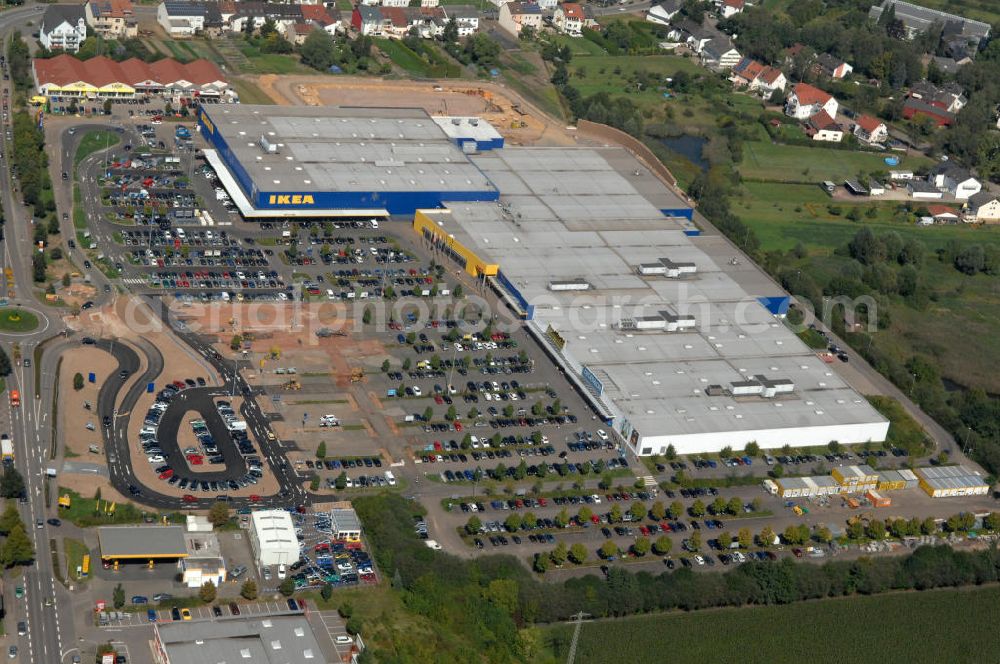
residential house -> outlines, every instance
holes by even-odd
[[[448,20],[442,7],[422,7],[409,7],[404,10],[407,23],[406,29],[408,34],[410,30],[415,30],[418,36],[425,39],[432,39],[442,35]]]
[[[885,194],[886,190],[884,184],[872,178],[868,178],[868,189],[871,196],[881,196]]]
[[[705,44],[712,39],[722,36],[720,32],[710,26],[700,25],[686,18],[674,24],[673,28],[668,34],[668,39],[685,44],[696,53],[700,54]]]
[[[322,29],[322,27],[314,23],[308,22],[303,22],[294,24],[286,28],[284,35],[285,39],[294,45],[301,46],[312,31]]]
[[[678,14],[683,5],[682,0],[665,0],[662,2],[653,6],[647,11],[646,18],[647,21],[662,25],[669,25],[671,20]]]
[[[558,3],[558,0],[538,0],[532,4],[536,4],[545,12],[554,11]]]
[[[970,171],[949,160],[950,161],[938,162],[928,175],[928,182],[938,189],[949,193],[959,200],[966,200],[981,190],[982,186],[980,182],[971,175]]]
[[[884,11],[892,7],[896,19],[902,22],[908,39],[912,39],[935,25],[944,26],[948,34],[961,36],[971,43],[978,45],[989,37],[991,26],[987,23],[965,18],[957,15],[935,10],[900,0],[882,0],[881,4],[872,5],[869,12],[869,18],[874,21],[878,21]]]
[[[137,22],[135,18],[133,5],[130,0],[91,0],[85,4],[85,15],[87,24],[97,34],[106,39],[126,39],[136,37],[138,33]]]
[[[953,114],[957,114],[968,102],[963,89],[959,84],[952,82],[938,86],[926,81],[921,81],[910,88],[909,96],[920,100]]]
[[[828,53],[822,53],[817,56],[816,61],[812,68],[813,72],[819,76],[825,76],[837,80],[843,79],[853,71],[853,67],[849,64],[834,56]]]
[[[531,27],[538,31],[542,26],[542,11],[538,4],[514,1],[505,3],[500,9],[498,21],[500,28],[515,36],[519,35],[525,27]]]
[[[976,223],[995,224],[1000,223],[1000,196],[994,193],[986,191],[981,191],[969,197],[964,216],[965,222]]]
[[[800,120],[805,120],[824,110],[832,118],[836,116],[839,105],[833,96],[813,86],[805,83],[798,83],[793,88],[786,99],[785,114]]]
[[[904,119],[910,120],[916,118],[928,118],[934,122],[938,127],[949,126],[955,121],[956,114],[947,111],[938,106],[926,102],[918,98],[910,96],[904,101],[903,114]]]
[[[745,6],[745,0],[722,0],[722,1],[719,7],[719,14],[723,19],[728,18],[743,11]]]
[[[831,116],[824,110],[822,110],[812,116],[807,120],[805,130],[807,135],[811,137],[814,141],[841,142],[843,138],[843,127]]]
[[[935,223],[955,223],[960,219],[959,211],[955,208],[940,204],[934,204],[927,207],[929,215],[934,219]]]
[[[222,14],[218,3],[210,2],[196,2],[185,0],[168,0],[157,7],[157,21],[170,37],[192,36],[196,34],[205,33],[213,34],[220,33],[223,26]]]
[[[553,15],[553,24],[556,29],[568,35],[577,37],[582,36],[582,30],[584,25],[585,17],[584,9],[580,4],[567,2],[557,7]]]
[[[387,22],[383,17],[381,8],[375,6],[357,5],[352,12],[351,24],[353,29],[360,34],[366,36],[382,36],[384,28]]]
[[[300,4],[285,4],[252,0],[244,0],[236,4],[236,11],[229,21],[230,28],[233,32],[244,33],[248,28],[256,32],[269,20],[275,24],[277,31],[283,35],[289,26],[303,22],[303,14]]]
[[[722,35],[712,39],[705,43],[700,54],[703,65],[714,70],[721,70],[730,69],[740,62],[742,57],[736,49],[728,36]]]
[[[440,0],[421,0],[420,7],[425,8],[429,8],[438,7],[440,4]]]
[[[40,24],[38,40],[42,47],[51,51],[59,50],[74,53],[78,51],[81,44],[87,37],[87,26],[85,8],[81,5],[56,5],[47,5]]]
[[[300,7],[304,21],[318,26],[328,33],[332,36],[345,31],[345,27],[343,19],[340,13],[334,10],[334,15],[322,4],[310,5],[312,4],[302,4]]]
[[[409,0],[380,0],[381,6],[386,7],[409,7]]]
[[[459,38],[463,38],[474,34],[479,31],[480,12],[477,8],[469,5],[448,5],[443,8],[448,20],[454,19],[457,25]]]
[[[862,115],[857,118],[853,132],[860,142],[876,145],[881,145],[888,137],[888,129],[885,123],[874,117],[869,115]]]
[[[733,67],[733,74],[729,79],[738,86],[745,86],[748,90],[760,92],[763,97],[767,98],[777,90],[783,90],[787,84],[787,79],[779,69],[766,65],[746,56]]]

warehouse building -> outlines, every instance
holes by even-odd
[[[456,127],[449,118],[443,125],[419,109],[310,107],[278,107],[243,105],[201,107],[198,126],[211,147],[204,154],[243,216],[251,219],[282,218],[383,217],[391,214],[412,216],[418,208],[441,208],[449,201],[496,201],[499,195],[497,188],[469,159],[466,153],[481,144],[495,144],[497,133],[482,120],[473,125],[460,120]]]
[[[990,490],[990,485],[985,482],[980,474],[964,466],[941,466],[937,467],[918,468],[913,471],[919,479],[919,486],[929,495],[935,498],[980,495],[987,495]]]
[[[498,203],[452,203],[444,210],[421,210],[414,215],[413,228],[433,253],[480,279],[526,322],[527,331],[563,371],[600,417],[639,455],[664,454],[671,444],[678,454],[713,452],[754,442],[765,449],[885,440],[889,422],[813,353],[780,320],[782,295],[762,273],[742,265],[723,238],[701,235],[686,217],[676,213],[685,203],[627,151],[616,148],[552,148],[518,147],[473,154],[469,159],[504,193]]]
[[[899,470],[884,470],[876,471],[878,478],[877,490],[882,492],[886,491],[895,490],[917,488],[919,479],[914,472],[908,469],[903,469]]]
[[[284,510],[263,510],[251,513],[251,526],[249,532],[251,547],[260,568],[284,564],[288,565],[298,561],[300,554],[298,542],[293,522],[290,514]]]
[[[844,492],[851,493],[858,493],[878,488],[879,476],[875,470],[866,465],[862,466],[853,465],[834,468],[831,474],[834,480],[838,482],[844,489]]]
[[[178,562],[182,581],[188,588],[199,588],[206,582],[211,582],[218,587],[225,582],[227,575],[226,561],[222,555],[219,539],[205,517],[196,517],[192,519],[192,515],[188,515],[187,531],[184,535],[187,556]]]
[[[813,476],[809,477],[799,477],[779,478],[772,480],[766,480],[765,487],[769,492],[784,498],[808,498],[827,495],[836,495],[842,492],[843,487],[830,476]]]
[[[300,614],[195,622],[154,623],[151,645],[155,664],[237,664],[243,662],[254,664],[306,664],[333,661],[334,652],[324,653],[308,620]]]
[[[143,525],[128,526],[104,526],[98,528],[98,537],[101,559],[107,562],[116,564],[131,562],[141,562],[149,565],[166,562],[177,562],[189,555],[184,536],[184,527],[178,526]]]

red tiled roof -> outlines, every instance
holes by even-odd
[[[300,6],[302,13],[304,19],[308,21],[314,21],[324,26],[332,24],[333,20],[323,5],[310,5],[302,4]]]
[[[33,64],[39,84],[50,83],[61,86],[77,82],[84,82],[99,87],[114,83],[123,83],[130,86],[152,80],[166,87],[181,80],[199,85],[226,80],[222,73],[214,63],[201,59],[184,65],[172,59],[163,59],[151,64],[133,58],[119,63],[101,55],[82,62],[69,54],[61,54],[50,59],[34,59]]]
[[[782,74],[781,70],[773,67],[765,67],[760,77],[764,82],[770,85],[774,83]]]
[[[867,115],[860,115],[857,120],[857,125],[863,130],[870,135],[881,125],[883,125],[882,121],[874,117]]]
[[[398,28],[404,27],[409,25],[409,21],[403,8],[399,7],[379,7],[383,19],[388,20],[391,25]]]
[[[723,5],[737,9],[744,9],[744,0],[723,0]]]
[[[134,15],[133,5],[130,0],[91,0],[90,3],[94,14],[99,17],[122,18],[130,17]]]
[[[577,3],[564,3],[561,5],[566,17],[581,20],[585,18],[583,7]]]
[[[829,94],[811,85],[804,83],[799,83],[794,87],[793,92],[798,99],[800,105],[811,105],[816,104],[823,105],[832,98]]]
[[[820,111],[809,118],[808,123],[818,130],[823,129],[831,130],[835,131],[840,129],[840,127],[832,117],[825,111]]]
[[[744,63],[740,63],[738,67],[737,76],[748,81],[754,81],[762,74],[767,67],[763,64],[755,60],[749,60]]]
[[[930,215],[935,217],[943,215],[949,215],[958,216],[958,211],[951,207],[944,205],[936,204],[934,205],[928,205],[927,208]]]

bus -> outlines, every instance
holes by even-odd
[[[10,405],[13,407],[20,407],[20,396],[18,390],[10,390]]]
[[[80,574],[81,578],[86,578],[89,576],[90,560],[90,555],[86,553],[83,557],[82,562]]]

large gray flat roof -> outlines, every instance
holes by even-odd
[[[212,664],[249,662],[255,664],[320,664],[327,661],[307,620],[303,617],[294,615],[200,622],[182,622],[158,624],[156,629],[170,661],[186,664]]]
[[[664,216],[659,210],[684,203],[624,150],[615,148],[509,148],[471,157],[502,191],[500,203],[453,203],[435,218],[444,230],[489,263],[494,263],[533,308],[532,326],[556,329],[566,343],[564,352],[578,371],[586,366],[604,383],[604,402],[645,436],[706,434],[730,431],[770,431],[884,423],[884,418],[797,337],[788,327],[757,302],[758,297],[784,295],[779,287],[717,235],[690,237],[688,221]],[[716,384],[726,388],[759,375],[793,382],[794,392],[770,398],[708,395],[706,389]],[[676,332],[625,330],[621,321],[667,313],[694,316],[695,328]],[[637,265],[662,261],[694,264],[697,273],[673,279],[638,274]],[[591,284],[588,291],[552,291],[551,284],[579,280]]]
[[[282,107],[235,104],[213,106],[207,114],[260,191],[293,191],[307,193],[330,191],[403,191],[465,191],[491,188],[490,182],[449,138],[439,125],[422,109],[315,107]],[[277,153],[267,153],[258,143],[262,137],[279,147]]]
[[[146,526],[106,526],[98,528],[98,536],[102,558],[116,558],[175,557],[183,557],[187,555],[183,526],[173,526],[144,525]]]

